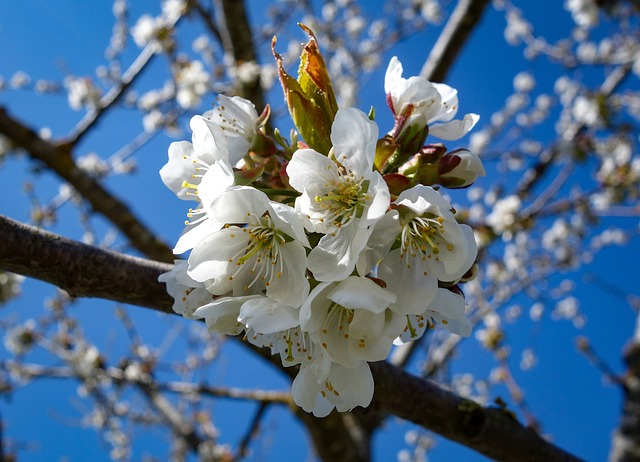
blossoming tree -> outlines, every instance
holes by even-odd
[[[547,437],[557,431],[553,406],[533,405],[537,386],[527,378],[533,368],[544,371],[546,350],[534,344],[559,340],[539,331],[548,323],[565,338],[577,338],[575,359],[622,389],[622,416],[610,442],[610,460],[635,460],[640,442],[638,335],[631,327],[638,305],[636,272],[593,269],[614,266],[612,258],[637,260],[640,171],[638,152],[638,8],[635,2],[568,1],[554,7],[565,16],[560,38],[551,41],[536,33],[535,12],[524,13],[509,1],[463,0],[451,5],[436,0],[375,2],[278,0],[269,5],[233,0],[163,0],[156,12],[115,0],[112,10],[115,21],[103,62],[97,69],[45,81],[22,71],[0,78],[0,90],[10,99],[0,106],[0,151],[7,173],[29,164],[35,170],[23,177],[26,206],[6,192],[19,206],[0,210],[0,282],[5,350],[12,356],[0,360],[1,393],[20,399],[22,391],[60,377],[77,381],[79,398],[90,405],[80,413],[83,423],[98,432],[112,460],[162,459],[237,460],[270,453],[264,441],[281,438],[290,446],[291,418],[279,432],[264,430],[276,409],[296,417],[309,437],[302,451],[328,461],[380,459],[397,434],[386,428],[395,416],[405,420],[405,441],[394,443],[399,460],[425,460],[432,455],[438,434],[495,460],[574,460],[599,456],[588,447]],[[471,73],[479,49],[485,62],[521,59],[504,71],[514,90],[507,93],[478,73],[486,98],[459,91],[447,76]],[[588,281],[619,304],[619,324],[607,313],[607,327],[589,331],[588,317],[599,319],[579,281]],[[61,124],[50,114],[29,114],[26,100],[42,93],[65,96],[67,108],[85,115]],[[622,345],[621,332],[631,339],[623,354],[629,370],[623,375],[598,353],[599,334]],[[32,451],[10,432],[16,417],[3,415],[0,459]],[[25,297],[46,295],[23,275],[58,286],[41,309],[25,308]],[[505,19],[504,44],[490,57],[482,35]],[[247,387],[220,378],[219,366],[227,360]],[[216,412],[219,400],[254,402],[228,413]],[[242,420],[243,434],[234,445],[220,435]],[[51,172],[60,184],[53,193],[39,185]],[[275,377],[266,390],[260,371],[264,362]],[[417,58],[425,65],[413,76],[402,67]],[[562,379],[542,371],[542,380],[561,389]],[[115,186],[124,184],[136,195],[128,203]],[[161,433],[161,444],[144,445],[150,431]],[[118,304],[99,307],[84,297],[107,299]],[[625,246],[632,251],[611,258],[611,246]],[[141,306],[163,313],[151,320]],[[520,340],[526,330],[537,332],[527,343]],[[421,43],[409,56],[404,44]],[[291,457],[273,448],[270,457]],[[368,79],[376,90],[358,88]],[[77,305],[94,314],[77,314]],[[110,348],[108,336],[120,335]],[[572,327],[554,327],[566,319]]]

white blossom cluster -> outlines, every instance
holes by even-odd
[[[471,227],[457,222],[450,203],[434,187],[418,184],[393,195],[381,173],[374,166],[379,130],[375,122],[357,108],[339,108],[329,134],[332,147],[328,156],[299,144],[283,167],[281,182],[288,187],[280,197],[294,197],[289,203],[273,201],[266,192],[238,179],[252,146],[263,136],[264,119],[249,100],[221,95],[216,109],[191,119],[192,142],[178,141],[169,146],[169,160],[160,173],[163,181],[180,199],[195,201],[199,205],[189,209],[187,227],[173,251],[177,254],[192,250],[187,261],[177,260],[173,269],[159,277],[175,300],[173,310],[189,318],[204,318],[211,332],[244,336],[247,341],[280,355],[284,366],[301,365],[292,387],[293,400],[304,409],[322,417],[333,410],[346,411],[356,406],[369,406],[375,388],[368,362],[385,360],[394,344],[416,340],[437,323],[452,333],[468,336],[472,327],[465,315],[465,301],[457,286],[476,260],[477,248]],[[457,91],[445,85],[431,83],[421,77],[402,78],[402,64],[394,57],[386,73],[385,92],[394,115],[421,128],[428,124],[431,135],[450,141],[467,134],[479,117],[468,113],[463,120],[454,120],[458,107]],[[466,151],[459,156],[456,173],[467,185],[484,172],[480,160]]]

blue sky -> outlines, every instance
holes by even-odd
[[[515,352],[535,345],[539,365],[525,373],[513,367],[527,394],[527,402],[555,443],[588,460],[605,460],[612,431],[618,421],[621,395],[616,388],[602,384],[602,374],[575,352],[576,335],[587,335],[597,352],[617,371],[621,373],[620,351],[633,332],[635,317],[627,305],[597,284],[587,282],[585,273],[593,273],[606,282],[634,291],[639,281],[628,269],[636,266],[639,244],[637,236],[630,247],[607,249],[579,274],[558,275],[574,280],[588,324],[579,332],[569,322],[546,320],[537,324],[523,322],[510,327],[507,335]],[[61,82],[66,74],[93,75],[96,66],[105,63],[102,54],[111,36],[112,18],[110,2],[93,2],[32,0],[0,3],[0,75],[8,80],[16,70],[23,70],[35,80],[40,78]],[[9,400],[0,400],[0,412],[7,425],[5,436],[25,444],[24,460],[39,461],[59,460],[66,455],[71,461],[108,459],[96,433],[80,428],[79,413],[89,405],[77,398],[75,382],[48,380],[29,385]],[[550,92],[560,71],[543,58],[529,63],[521,58],[521,49],[503,45],[504,18],[490,10],[446,80],[459,91],[462,113],[478,112],[486,121],[512,91],[514,69],[534,71],[541,89]],[[106,184],[117,196],[129,201],[134,211],[170,244],[182,232],[185,207],[161,182],[157,172],[166,161],[166,150],[171,139],[159,134],[136,155],[138,170],[134,176],[108,179]],[[36,94],[23,90],[0,91],[0,105],[8,107],[10,113],[36,127],[50,126],[55,138],[69,132],[83,114],[68,109],[65,96]],[[58,181],[49,174],[35,176],[29,172],[33,166],[23,158],[10,158],[0,168],[0,214],[28,222],[29,201],[22,189],[25,178],[31,179],[39,197],[50,200],[57,193]],[[273,408],[265,421],[265,438],[254,448],[255,460],[280,460],[285,453],[289,460],[305,460],[309,446],[301,428],[289,417],[286,410]],[[231,386],[285,389],[289,382],[246,354],[235,342],[226,342],[223,358],[210,374]],[[117,356],[126,352],[126,336],[121,326],[113,321],[114,304],[91,299],[77,304],[70,312],[79,318],[88,337]],[[95,150],[105,158],[143,130],[140,119],[129,109],[115,109],[79,147],[79,155]],[[541,34],[552,40],[564,35],[572,23],[560,2],[546,0],[524,10]],[[246,414],[254,405],[218,400],[213,409],[222,432],[220,440],[235,445],[246,427]],[[52,287],[36,281],[25,282],[22,297],[3,309],[2,315],[24,319],[42,314],[42,298],[52,295]],[[436,31],[430,31],[401,43],[384,58],[397,54],[405,66],[405,77],[419,73]],[[393,419],[375,439],[375,461],[394,460],[397,452],[406,446],[403,433],[412,427]],[[380,70],[367,77],[358,106],[365,111],[374,104],[381,127],[391,120],[384,103],[383,82],[385,63]],[[471,341],[464,343],[452,373],[468,372],[485,377],[493,365],[490,354]],[[158,346],[174,320],[144,309],[129,308],[145,341]],[[456,460],[481,461],[486,459],[453,443],[440,440],[429,460],[440,461]],[[52,230],[76,239],[83,235],[75,209],[65,206]],[[144,89],[167,78],[162,56],[145,72],[139,85]],[[141,441],[133,458],[138,461],[145,452],[154,453],[154,440],[163,434],[137,432]],[[158,1],[131,2],[131,18],[135,20],[142,12],[159,13]],[[485,186],[504,178],[489,168]],[[137,49],[131,45],[124,57],[125,66],[135,58]],[[178,358],[186,346],[179,342],[168,358]],[[621,219],[620,225],[637,227],[637,218]],[[496,387],[493,396],[507,397],[505,390]],[[543,127],[541,133],[552,136],[553,127]],[[254,20],[259,16],[255,9],[260,2],[252,1]],[[103,221],[98,218],[98,230],[107,229]],[[283,102],[278,96],[270,101],[275,106]],[[196,31],[186,30],[185,36],[196,36]],[[0,346],[0,358],[6,358],[6,351]],[[371,2],[371,13],[381,2]],[[41,353],[28,359],[37,361]],[[586,75],[585,79],[602,77]]]

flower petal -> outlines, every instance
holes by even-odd
[[[260,296],[249,300],[242,305],[238,317],[238,321],[244,324],[247,328],[251,328],[262,334],[271,334],[292,328],[299,324],[299,310],[279,303],[266,297]]]
[[[352,276],[337,284],[335,288],[326,295],[329,299],[344,307],[359,310],[365,310],[375,313],[382,313],[391,304],[395,302],[397,298],[395,294],[389,290],[383,288],[370,279],[360,277]]]
[[[470,131],[475,126],[479,119],[478,114],[466,114],[462,120],[455,120],[441,124],[436,124],[429,127],[429,135],[448,141],[460,139]]]
[[[332,127],[331,138],[335,157],[337,161],[359,177],[367,177],[371,174],[378,135],[378,126],[372,121],[360,110],[353,108],[342,108],[337,111]]]

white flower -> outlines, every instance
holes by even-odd
[[[192,315],[196,318],[204,318],[210,332],[214,332],[226,335],[237,335],[243,331],[245,326],[237,320],[242,306],[246,302],[258,296],[254,295],[252,296],[242,296],[238,297],[230,296],[226,296],[215,298],[210,302],[199,307]]]
[[[317,417],[324,417],[330,413],[334,407],[341,412],[349,411],[358,406],[367,407],[372,400],[374,388],[373,378],[368,363],[364,361],[359,361],[351,367],[347,367],[331,362],[325,355],[308,364],[303,365],[293,382],[291,392],[295,403],[306,411],[311,412]]]
[[[217,99],[219,104],[213,110],[209,111],[204,115],[221,128],[227,140],[230,157],[230,162],[234,165],[246,155],[252,145],[260,125],[265,122],[258,114],[253,103],[245,99],[238,96],[230,97],[220,94]]]
[[[303,331],[309,332],[311,339],[323,347],[331,360],[346,367],[353,367],[359,360],[374,361],[383,360],[387,357],[393,342],[403,329],[405,321],[403,317],[387,309],[396,299],[395,293],[381,287],[371,279],[352,276],[340,282],[320,283],[311,293],[300,309],[300,324]]]
[[[451,211],[451,204],[431,187],[418,185],[403,192],[394,203],[400,214],[400,224],[402,229],[400,239],[400,247],[393,250],[383,259],[378,268],[378,275],[397,296],[397,301],[390,308],[401,314],[422,314],[437,295],[438,281],[449,282],[456,282],[467,272],[475,260],[477,253],[477,247],[470,226],[458,224]]]
[[[203,283],[194,280],[187,275],[187,262],[183,260],[176,260],[174,266],[169,272],[161,274],[158,278],[158,281],[166,284],[167,293],[174,298],[173,311],[188,318],[195,318],[194,313],[198,308],[210,302],[214,298],[211,293],[206,290]]]
[[[407,125],[429,125],[429,133],[434,136],[446,140],[455,140],[460,138],[470,131],[480,118],[477,114],[466,114],[462,120],[453,120],[458,110],[458,102],[457,91],[445,84],[431,83],[425,77],[413,76],[408,79],[402,78],[403,67],[397,57],[392,57],[386,72],[384,86],[389,106],[397,117],[408,117]],[[445,122],[438,124],[432,125],[436,122]]]
[[[427,327],[432,328],[437,323],[450,332],[465,337],[470,335],[472,328],[471,324],[465,313],[465,308],[466,304],[464,298],[447,289],[442,288],[438,288],[435,299],[429,304],[429,308],[423,313],[419,315],[407,315],[407,324],[403,332],[394,343],[399,344],[417,340],[423,335]]]
[[[597,25],[599,21],[599,13],[597,4],[592,0],[566,0],[564,3],[564,8],[570,12],[573,20],[579,26],[587,28],[591,28]]]
[[[287,167],[290,185],[302,194],[296,201],[296,208],[310,219],[306,227],[310,231],[325,234],[309,255],[308,267],[316,279],[322,281],[333,281],[343,279],[351,274],[372,230],[372,226],[385,215],[390,199],[389,191],[381,175],[372,170],[378,133],[377,125],[358,109],[347,108],[338,110],[332,128],[331,137],[333,148],[329,158],[311,149],[301,149],[295,152]]]
[[[265,194],[252,187],[232,187],[212,203],[211,213],[226,226],[209,234],[195,246],[189,258],[189,276],[197,281],[204,282],[208,290],[217,296],[230,293],[234,296],[261,295],[265,293],[270,298],[284,305],[293,307],[300,306],[308,294],[309,284],[306,278],[306,253],[304,247],[309,245],[303,228],[302,217],[292,208],[283,204],[271,202]]]
[[[294,326],[271,334],[262,334],[250,328],[246,328],[246,340],[259,347],[269,347],[272,355],[280,355],[283,366],[287,367],[299,364],[303,365],[311,362],[320,357],[324,354],[322,347],[311,340],[308,332],[303,332],[299,324],[299,310],[292,311],[291,314],[295,314],[296,321]]]
[[[226,139],[218,126],[201,116],[194,116],[190,124],[193,131],[192,143],[184,141],[171,143],[168,153],[169,157],[168,163],[160,170],[162,181],[182,200],[195,200],[201,202],[198,207],[190,209],[188,215],[191,221],[186,222],[187,228],[174,248],[174,253],[180,254],[190,249],[205,236],[221,227],[222,223],[210,214],[210,207],[216,198],[234,184],[234,174],[229,159]]]

